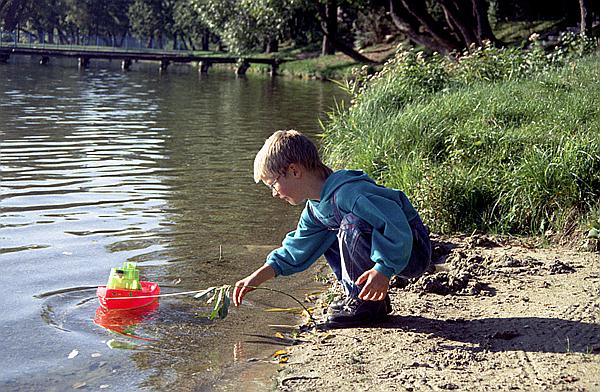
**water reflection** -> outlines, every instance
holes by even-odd
[[[95,314],[94,323],[112,332],[131,338],[147,341],[155,341],[155,339],[137,335],[136,328],[155,313],[159,306],[159,301],[157,300],[146,306],[134,309],[122,310],[109,310],[102,307],[98,307]]]
[[[318,132],[318,114],[328,111],[333,104],[334,86],[317,83],[236,77],[215,72],[200,79],[195,72],[186,74],[131,72],[93,68],[82,73],[66,68],[21,64],[0,66],[0,173],[0,265],[4,268],[0,290],[1,327],[6,337],[1,344],[0,385],[35,390],[49,380],[65,390],[79,379],[86,366],[96,366],[104,379],[86,381],[91,388],[126,377],[134,390],[142,383],[160,390],[184,383],[191,388],[210,383],[211,374],[220,374],[242,355],[233,356],[231,347],[239,343],[247,358],[267,355],[260,345],[248,343],[242,333],[268,330],[268,324],[282,324],[282,316],[262,313],[261,308],[290,306],[279,299],[256,294],[245,308],[234,309],[226,322],[208,323],[197,302],[179,297],[163,301],[152,313],[126,318],[95,312],[95,302],[79,293],[65,293],[64,287],[101,285],[109,269],[128,261],[138,262],[145,278],[166,285],[177,281],[176,290],[194,290],[233,282],[253,270],[294,225],[299,211],[271,198],[267,189],[254,184],[251,171],[254,154],[273,130],[286,127]],[[133,354],[116,354],[105,345],[115,332],[127,340],[131,334],[155,340]],[[111,365],[119,367],[105,372],[96,360],[92,364],[82,361],[86,349],[111,357]],[[307,282],[301,278],[277,281],[278,288],[301,292]],[[66,357],[77,346],[81,355],[70,361]],[[57,292],[51,296],[33,299],[39,292]]]

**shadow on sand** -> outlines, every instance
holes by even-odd
[[[600,324],[589,323],[553,318],[527,317],[487,318],[472,320],[441,320],[428,318],[420,316],[391,316],[384,322],[380,323],[376,327],[397,329],[402,331],[433,335],[448,340],[443,345],[450,349],[454,348],[453,342],[469,343],[476,345],[470,350],[477,351],[492,351],[496,352],[517,350],[530,352],[563,353],[574,352],[592,354],[600,354]],[[461,349],[466,349],[461,344]]]

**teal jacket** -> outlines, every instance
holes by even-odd
[[[417,216],[416,211],[404,193],[398,190],[379,186],[363,171],[341,170],[333,173],[326,181],[322,190],[319,201],[308,200],[302,213],[296,229],[286,235],[281,247],[272,251],[265,262],[272,267],[277,275],[290,275],[308,268],[336,242],[340,219],[336,219],[335,208],[343,215],[352,213],[372,226],[371,260],[375,263],[375,269],[389,278],[393,275],[399,273],[406,267],[412,251],[412,233],[409,222]]]

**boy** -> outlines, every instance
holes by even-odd
[[[333,327],[354,326],[383,319],[392,310],[388,294],[389,282],[392,275],[411,277],[419,276],[428,268],[431,258],[431,247],[427,231],[417,213],[405,195],[400,191],[376,185],[374,181],[361,171],[343,170],[334,172],[321,161],[316,146],[306,137],[295,130],[276,132],[267,139],[254,161],[254,178],[257,183],[261,181],[270,188],[273,197],[278,197],[293,205],[306,203],[296,230],[289,233],[283,241],[282,246],[269,254],[265,264],[250,275],[236,283],[233,294],[234,305],[239,306],[246,294],[266,281],[279,275],[288,275],[305,270],[323,254],[344,290],[345,298],[330,305],[327,324]]]

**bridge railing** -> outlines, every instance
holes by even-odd
[[[62,39],[60,43],[55,43],[47,42],[45,34],[41,37],[29,33],[4,31],[0,30],[0,47],[40,48],[57,49],[88,50],[99,51],[122,52],[132,51],[154,53],[152,52],[188,53],[193,52],[180,42],[175,49],[167,49],[168,45],[172,47],[172,42],[160,42],[137,38],[129,35],[121,39],[117,39],[98,36],[88,36],[70,37],[67,39]],[[150,48],[147,42],[151,42]]]

